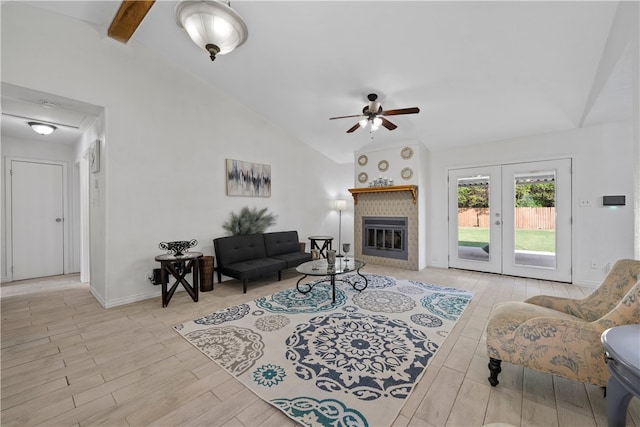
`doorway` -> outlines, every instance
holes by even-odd
[[[8,274],[12,281],[64,274],[65,258],[65,176],[66,176],[64,163],[7,159],[9,190],[8,228],[10,243]]]
[[[571,283],[571,159],[555,160],[449,170],[449,267]]]

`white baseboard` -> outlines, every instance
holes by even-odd
[[[148,299],[161,297],[161,289],[158,285],[158,288],[151,291],[140,294],[134,295],[112,300],[107,301],[101,296],[90,287],[90,291],[93,295],[103,307],[107,309],[119,306]],[[176,292],[183,291],[185,289],[177,289]],[[160,299],[157,303],[161,304]]]

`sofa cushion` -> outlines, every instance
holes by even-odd
[[[286,261],[270,258],[259,258],[256,259],[238,262],[219,267],[220,272],[240,280],[251,279],[257,278],[270,273],[278,272],[286,268]]]
[[[294,253],[290,253],[278,255],[272,258],[277,259],[287,262],[286,263],[287,268],[291,268],[296,267],[304,262],[311,261],[311,254],[303,252],[298,252]]]
[[[248,235],[242,235],[225,237],[214,239],[214,243],[216,258],[219,267],[226,267],[235,263],[263,258],[267,258],[264,242],[262,234],[250,234]]]
[[[297,231],[286,231],[282,232],[263,233],[266,253],[266,256],[273,257],[285,254],[296,253],[300,253],[300,245]]]

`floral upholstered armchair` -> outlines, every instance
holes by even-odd
[[[541,295],[530,298],[523,302],[502,302],[495,305],[489,319],[486,332],[490,374],[489,381],[492,386],[497,386],[502,361],[582,382],[606,387],[609,375],[600,338],[605,330],[615,326],[640,323],[640,260],[619,260],[614,265],[598,289],[583,299],[573,299]]]

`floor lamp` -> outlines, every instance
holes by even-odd
[[[341,215],[342,211],[346,209],[346,204],[347,206],[346,200],[340,199],[336,200],[335,201],[335,207],[339,212],[339,231],[338,248],[338,252],[337,257],[344,257],[341,253]]]

